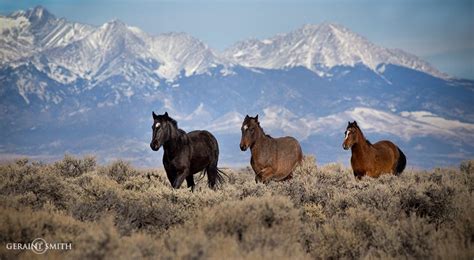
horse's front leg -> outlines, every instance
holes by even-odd
[[[166,169],[166,174],[169,181],[172,186],[173,186],[173,185],[175,181],[177,176],[176,171],[175,171],[171,169]]]
[[[173,188],[178,189],[181,185],[184,180],[185,180],[189,173],[189,169],[186,168],[183,170],[178,171],[177,177],[176,178],[173,184]]]
[[[256,183],[263,182],[262,176],[262,172],[267,168],[263,168],[265,169],[260,169],[262,170],[258,171],[254,169],[255,175],[255,181]]]
[[[269,182],[273,176],[274,174],[274,170],[270,167],[266,167],[261,170],[258,175],[259,175],[260,181],[261,181],[265,184]]]
[[[189,174],[186,178],[186,180],[188,188],[191,188],[192,193],[194,190],[195,185],[194,181],[193,174]]]
[[[366,173],[367,172],[361,171],[355,171],[353,172],[356,179],[357,180],[361,180],[364,175],[365,177]]]

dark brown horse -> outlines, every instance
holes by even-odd
[[[152,139],[150,146],[153,151],[158,151],[162,145],[164,150],[163,159],[163,164],[168,178],[173,188],[179,188],[185,178],[188,186],[193,190],[195,185],[193,175],[199,172],[207,173],[209,187],[214,189],[217,185],[223,182],[223,172],[219,170],[217,166],[218,162],[219,150],[217,141],[213,135],[207,131],[193,131],[188,133],[178,128],[176,121],[170,117],[166,111],[164,115],[156,115],[153,111]]]
[[[372,144],[365,138],[356,121],[352,122],[354,123],[349,122],[345,134],[345,138],[342,146],[346,151],[350,148],[352,152],[351,163],[354,175],[357,179],[361,179],[365,175],[376,178],[383,174],[387,174],[400,175],[406,167],[406,158],[404,154],[396,145],[389,141],[385,140]]]
[[[271,180],[280,181],[286,180],[291,178],[294,169],[303,159],[302,151],[299,143],[295,138],[291,137],[272,138],[271,136],[265,134],[258,121],[258,115],[254,118],[247,115],[244,120],[241,128],[242,134],[240,145],[240,150],[245,151],[250,147],[251,151],[251,165],[256,175],[255,181],[266,183]]]

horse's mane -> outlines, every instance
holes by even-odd
[[[368,145],[372,145],[372,144],[365,136],[360,128],[357,124],[353,124],[350,126],[352,126],[359,130],[359,131],[362,135]]]
[[[186,145],[189,144],[189,138],[187,134],[184,130],[180,129],[178,129],[178,131],[179,135],[178,135],[183,145],[184,144]]]
[[[166,120],[170,123],[172,124],[172,125],[176,130],[179,134],[186,134],[186,132],[178,127],[177,121],[174,119],[168,116],[165,120]]]
[[[180,134],[187,134],[185,131],[179,128],[177,128],[177,132]]]
[[[179,129],[177,125],[177,121],[174,119],[170,117],[168,117],[170,123],[179,130],[182,130],[180,129]]]
[[[258,126],[261,130],[264,136],[268,137],[268,138],[272,139],[274,138],[270,135],[265,133],[264,129],[260,126],[260,123],[258,123]]]
[[[178,140],[180,140],[182,144],[187,144],[189,143],[189,139],[186,132],[183,130],[179,128],[178,129],[177,121],[170,117],[168,118],[169,122],[171,123],[175,130],[178,137]]]
[[[366,142],[369,146],[373,144],[367,139],[358,125],[355,125],[355,127],[359,130]]]

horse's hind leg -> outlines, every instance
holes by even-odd
[[[260,180],[261,182],[261,179],[259,175],[257,173],[255,176],[255,181],[257,184]]]
[[[190,187],[192,192],[194,191],[195,183],[194,184],[194,179],[192,174],[191,174],[187,176],[186,179],[187,184],[188,188]]]
[[[282,179],[281,180],[281,181],[285,181],[289,180],[293,178],[293,174],[292,171],[289,175]]]

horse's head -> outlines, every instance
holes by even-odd
[[[360,130],[358,126],[356,121],[352,122],[348,122],[348,125],[345,132],[345,137],[342,145],[344,150],[348,150],[349,149],[355,144],[358,142],[358,134],[357,134]]]
[[[240,144],[240,148],[242,151],[246,151],[247,149],[253,145],[258,137],[260,127],[257,114],[256,117],[250,117],[247,115],[244,120],[241,127],[242,135]]]
[[[152,113],[154,121],[152,127],[152,138],[150,146],[153,151],[158,151],[161,146],[166,143],[169,139],[173,137],[173,133],[175,133],[177,128],[177,122],[169,116],[167,112],[162,115],[156,115],[153,111]]]

